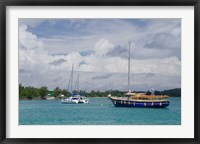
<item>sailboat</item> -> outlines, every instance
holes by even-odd
[[[88,99],[84,96],[78,95],[80,94],[74,93],[72,92],[73,88],[73,70],[74,66],[72,63],[72,68],[70,80],[68,86],[68,91],[71,87],[71,96],[69,98],[61,99],[61,103],[64,104],[72,104],[85,103],[89,103],[89,99]],[[77,93],[79,90],[79,75],[78,73],[77,83],[76,81]]]
[[[75,85],[77,93],[74,94],[75,96],[79,98],[78,104],[79,103],[89,103],[89,99],[87,99],[84,95],[78,94],[79,90],[79,73],[77,77],[76,85]]]
[[[135,93],[131,92],[130,87],[130,52],[131,42],[129,42],[129,48],[128,65],[128,92],[124,95],[126,96],[122,97],[111,96],[111,94],[108,95],[108,98],[111,99],[112,103],[117,107],[142,107],[159,108],[163,108],[169,106],[170,103],[169,96],[165,95],[155,95],[153,92],[151,95],[147,95],[144,93]]]

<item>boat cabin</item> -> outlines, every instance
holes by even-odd
[[[131,99],[138,100],[169,100],[169,96],[163,95],[135,95],[137,96],[132,96]]]

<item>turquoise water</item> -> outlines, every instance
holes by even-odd
[[[19,124],[22,125],[181,125],[181,97],[170,97],[170,106],[166,108],[132,108],[114,107],[111,101],[107,98],[90,98],[90,104],[61,104],[59,100],[19,100]]]

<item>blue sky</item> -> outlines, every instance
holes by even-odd
[[[153,88],[160,90],[181,87],[181,19],[19,19],[19,82],[26,86],[30,86],[39,87],[44,85],[49,87],[49,89],[53,89],[58,86],[62,88],[67,88],[71,69],[73,63],[75,67],[75,77],[80,73],[80,89],[89,91],[92,90],[98,90],[102,91],[112,89],[127,90],[127,70],[128,42],[132,41],[131,50],[131,90],[149,90]]]

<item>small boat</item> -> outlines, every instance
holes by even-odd
[[[130,50],[131,42],[129,42],[129,50],[128,67],[128,93],[126,93],[124,97],[121,97],[111,96],[111,94],[108,95],[108,98],[113,102],[114,106],[119,107],[144,107],[159,108],[163,108],[169,106],[170,103],[169,96],[165,95],[155,95],[152,91],[152,94],[151,95],[147,95],[144,93],[133,93],[129,90],[130,80]]]
[[[75,88],[77,92],[76,94],[72,94],[79,99],[79,102],[77,103],[89,103],[89,99],[88,99],[83,95],[78,94],[79,90],[79,75],[78,73],[77,79],[75,84]]]
[[[74,104],[85,103],[89,103],[89,99],[88,99],[84,96],[78,95],[80,94],[73,93],[71,92],[71,97],[67,98],[65,98],[63,99],[62,97],[61,102],[63,104]],[[73,83],[73,66],[72,64],[72,69],[71,76],[68,86],[68,90],[71,85],[71,90],[72,92],[73,85],[72,87]],[[76,82],[77,92],[79,91],[79,74]]]
[[[56,98],[50,94],[48,94],[48,95],[43,98],[43,99],[48,100],[54,100]]]
[[[89,103],[89,98],[88,100],[85,96],[81,96],[78,94],[74,94],[76,95],[72,94],[74,95],[70,97],[65,99],[61,99],[61,103],[66,104],[72,104],[85,103],[85,104]]]
[[[52,96],[51,97],[47,97],[44,99],[49,100],[54,100],[56,98]]]

